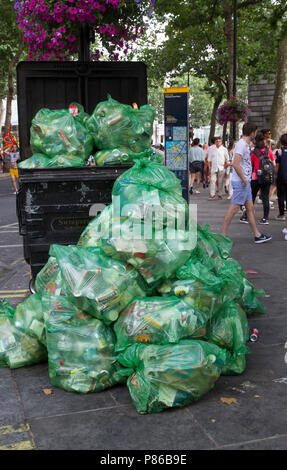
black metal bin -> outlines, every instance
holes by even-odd
[[[19,169],[19,180],[20,188],[17,197],[17,211],[20,233],[23,237],[24,256],[31,269],[32,284],[38,273],[47,261],[50,244],[54,243],[66,245],[77,243],[81,233],[90,220],[89,215],[91,206],[95,204],[109,204],[111,200],[111,190],[115,180],[128,167],[78,167],[29,170]],[[17,85],[20,147],[20,159],[24,160],[32,155],[30,147],[30,128],[32,119],[38,110],[44,107],[55,109],[67,108],[73,100],[82,104],[87,112],[91,113],[98,103],[107,99],[107,93],[119,101],[126,104],[136,103],[141,106],[147,103],[147,84],[145,64],[138,62],[123,62],[119,63],[103,62],[94,63],[90,62],[20,62],[17,68]]]

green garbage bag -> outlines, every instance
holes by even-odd
[[[174,174],[160,164],[141,160],[125,173],[119,177],[113,188],[113,202],[111,206],[103,211],[95,220],[91,222],[82,235],[78,243],[79,246],[100,246],[108,257],[130,264],[136,268],[150,287],[154,287],[162,278],[170,278],[179,266],[186,262],[196,241],[196,225],[186,214],[188,207],[181,195],[181,184]],[[164,205],[166,215],[165,219],[155,220],[153,216],[146,218],[137,215],[138,209],[143,213],[151,207],[162,209]],[[144,185],[145,193],[140,191],[140,185]],[[179,202],[179,211],[175,209],[175,204]],[[169,226],[168,220],[174,221]],[[138,204],[134,212],[134,204]]]
[[[255,289],[253,285],[245,277],[243,280],[243,288],[244,286],[242,297],[240,303],[243,308],[248,315],[255,313],[263,314],[265,312],[265,308],[263,304],[257,299],[257,296],[265,297],[265,291],[262,289]]]
[[[198,224],[197,241],[197,246],[198,246],[204,251],[205,251],[208,256],[213,257],[219,256],[221,255],[218,242],[214,238],[211,233],[208,225],[201,227]]]
[[[94,156],[95,161],[97,166],[124,165],[131,165],[136,161],[143,158],[154,159],[153,154],[153,149],[148,149],[143,152],[139,153],[132,152],[128,147],[117,147],[119,148],[107,149],[96,152]]]
[[[116,259],[134,266],[144,279],[148,286],[155,287],[159,281],[172,277],[179,266],[185,263],[190,255],[190,247],[192,243],[192,234],[184,230],[177,230],[167,227],[163,230],[156,230],[148,224],[136,224],[128,220],[123,222],[118,221],[113,224],[116,233],[120,234],[120,236],[114,235],[107,239],[101,239],[101,247],[107,256]],[[147,238],[144,233],[148,233]]]
[[[249,329],[246,315],[243,309],[238,305],[232,302],[228,303],[224,303],[217,311],[210,320],[208,327],[207,337],[208,341],[212,342],[223,348],[225,348],[228,352],[226,359],[226,364],[222,372],[223,375],[229,375],[240,374],[244,372],[246,366],[245,355],[250,350],[246,347],[246,343],[249,339]]]
[[[69,110],[70,114],[84,125],[88,118],[90,117],[89,114],[84,111],[84,107],[80,104],[76,102],[72,102],[69,106]]]
[[[198,340],[181,340],[179,344],[159,345],[152,345],[134,344],[118,356],[119,362],[128,369],[122,372],[130,376],[127,383],[131,397],[136,408],[139,413],[154,413],[159,412],[166,408],[184,406],[197,400],[214,387],[217,380],[225,363],[225,351],[214,344]]]
[[[51,159],[46,155],[39,153],[35,153],[34,155],[29,158],[22,161],[18,164],[18,167],[22,169],[29,169],[46,168],[48,167]]]
[[[182,191],[180,182],[173,173],[161,164],[144,159],[135,162],[134,166],[125,172],[115,181],[112,192],[113,204],[118,204],[119,212],[118,216],[125,220],[128,219],[137,223],[142,220],[147,224],[153,224],[157,230],[168,226],[177,229],[185,230],[189,228],[189,208],[182,196]],[[194,233],[197,228],[194,222]]]
[[[62,290],[62,282],[61,273],[57,262],[55,257],[50,256],[47,262],[39,273],[37,274],[35,282],[35,289],[36,293],[41,294],[48,293],[52,295],[60,295]]]
[[[121,188],[125,188],[131,184],[140,186],[142,185],[158,189],[159,190],[175,194],[182,196],[182,190],[180,181],[173,172],[171,172],[168,168],[157,162],[146,160],[148,159],[141,159],[136,162],[134,166],[120,175],[115,182],[113,189],[113,194],[117,194],[121,193]]]
[[[0,303],[0,366],[3,367],[5,366],[13,369],[25,366],[36,364],[47,360],[47,352],[45,347],[39,342],[37,338],[30,336],[17,327],[14,318],[14,310],[7,300],[3,299]]]
[[[66,167],[75,167],[86,166],[86,160],[81,157],[76,156],[72,155],[59,155],[51,158],[45,155],[39,154],[34,154],[33,156],[21,162],[19,165],[20,168],[29,169],[45,168]]]
[[[33,153],[41,153],[50,157],[55,157],[61,155],[66,155],[78,157],[86,159],[91,155],[93,147],[93,139],[81,122],[77,118],[72,116],[68,109],[52,110],[45,108],[41,108],[37,113],[33,119],[30,133],[31,137],[30,142]]]
[[[194,308],[202,312],[210,319],[220,307],[222,303],[221,289],[215,286],[210,286],[199,281],[195,279],[191,279],[189,280],[184,280],[176,281],[171,285],[171,289],[170,294],[178,297],[183,299],[185,303]]]
[[[62,296],[55,296],[43,295],[43,307],[45,311],[45,321],[47,333],[47,339],[49,374],[52,385],[62,388],[68,391],[82,393],[99,392],[124,380],[123,376],[119,374],[121,367],[117,361],[114,351],[115,337],[112,329],[99,320],[83,312],[70,302],[69,298]]]
[[[145,294],[143,283],[135,269],[128,265],[108,257],[99,248],[53,245],[50,248],[50,255],[55,257],[60,269],[62,278],[63,292],[71,297],[71,301],[76,303],[79,308],[94,316],[108,324],[116,321],[119,315],[136,296],[144,296]]]
[[[222,234],[218,233],[216,233],[210,232],[210,237],[215,241],[217,245],[217,249],[219,250],[219,255],[224,259],[229,258],[231,254],[233,243],[230,239]]]
[[[189,280],[193,279],[198,281],[207,286],[214,287],[218,289],[223,289],[223,280],[215,275],[209,268],[199,261],[194,262],[192,258],[189,258],[187,262],[183,265],[178,268],[176,272],[176,277],[180,280]]]
[[[145,343],[160,344],[177,343],[184,338],[200,338],[206,335],[207,316],[195,308],[188,305],[183,301],[174,296],[172,297],[147,297],[139,298],[132,302],[122,314],[114,325],[114,329],[117,338],[116,347],[116,351],[122,351],[134,343]]]
[[[6,298],[4,298],[0,300],[0,315],[1,317],[4,316],[11,319],[13,318],[15,310],[10,303]]]
[[[37,339],[42,344],[46,347],[46,334],[44,322],[44,316],[42,306],[42,297],[38,294],[33,294],[24,301],[17,305],[14,315],[13,321],[16,328],[20,330],[24,333]]]
[[[92,114],[87,120],[85,124],[89,132],[93,135],[95,147],[99,149],[111,149],[121,147],[127,147],[134,152],[139,153],[151,147],[153,128],[153,123],[155,116],[155,109],[149,105],[145,105],[138,109],[133,109],[131,106],[122,104],[113,99],[108,94],[108,100],[98,104]]]
[[[88,224],[82,233],[76,246],[83,247],[98,247],[102,246],[102,239],[107,239],[112,236],[113,209],[113,205],[111,204],[108,206]]]
[[[198,246],[200,245],[196,245],[196,247],[192,250],[189,262],[194,264],[198,262],[199,262],[203,265],[210,271],[214,274],[215,264],[215,260],[218,258],[211,257],[203,250]]]

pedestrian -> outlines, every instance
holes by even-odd
[[[254,235],[254,243],[263,243],[271,240],[273,238],[259,232],[256,225],[252,195],[250,182],[252,174],[252,168],[250,154],[250,141],[256,136],[257,130],[257,126],[252,123],[245,123],[242,132],[243,134],[240,140],[236,143],[233,154],[233,164],[232,179],[233,193],[231,203],[224,220],[222,230],[222,234],[226,236],[230,224],[233,218],[238,212],[240,205],[246,206],[247,218]]]
[[[276,220],[286,220],[284,213],[284,207],[285,201],[287,204],[287,132],[280,137],[281,148],[276,153],[276,162],[277,184],[277,192],[278,198],[279,214],[276,218]]]
[[[254,204],[258,191],[261,190],[261,197],[263,205],[263,218],[260,220],[259,224],[269,225],[269,211],[270,208],[269,199],[270,188],[275,179],[275,161],[273,153],[265,144],[264,135],[260,132],[258,132],[255,139],[255,147],[251,154],[252,173],[251,184],[253,204]]]
[[[18,148],[16,144],[14,144],[10,152],[9,159],[10,165],[10,169],[9,171],[13,185],[15,190],[14,194],[17,194],[18,190],[17,181],[19,177],[18,173],[18,169],[17,162],[18,161],[20,157]]]
[[[271,129],[266,128],[261,130],[264,136],[265,144],[270,150],[272,154],[276,147],[276,143],[275,142],[272,138],[272,134]],[[271,209],[274,209],[274,205],[273,201],[276,197],[277,188],[275,182],[274,180],[274,182],[270,188],[269,200]],[[275,158],[274,156],[274,160],[275,162]],[[260,199],[262,200],[261,196]]]
[[[4,152],[0,151],[0,171],[3,172],[3,160],[4,156],[3,158],[3,153]]]
[[[211,168],[210,171],[211,174],[210,179],[210,195],[209,200],[214,200],[216,192],[216,185],[218,190],[218,198],[222,200],[223,187],[225,171],[229,158],[227,149],[223,146],[221,137],[215,137],[215,145],[210,148],[208,152],[208,160],[210,163]]]
[[[189,159],[190,181],[190,188],[189,190],[190,194],[193,194],[193,186],[196,177],[196,186],[195,193],[198,194],[200,193],[199,188],[203,169],[205,156],[203,149],[199,146],[200,142],[199,138],[195,138],[192,143],[189,154]]]
[[[225,191],[228,195],[227,200],[231,199],[233,191],[231,182],[232,170],[232,164],[233,152],[235,144],[235,142],[234,140],[230,140],[227,150],[228,150],[228,154],[229,158],[226,169],[225,189]]]
[[[276,144],[276,143],[272,138],[272,134],[271,129],[267,128],[265,128],[260,131],[264,136],[266,146],[271,150],[275,150]]]

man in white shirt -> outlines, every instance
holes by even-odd
[[[218,198],[222,199],[223,188],[223,184],[225,173],[225,165],[229,162],[229,157],[227,149],[223,146],[221,137],[215,137],[215,145],[210,148],[208,152],[208,161],[211,165],[210,190],[210,195],[209,200],[215,200],[216,184],[218,188]]]
[[[254,235],[254,243],[262,243],[270,241],[272,237],[260,233],[257,228],[255,219],[251,188],[252,165],[250,155],[250,143],[257,133],[257,126],[251,123],[245,123],[242,130],[243,134],[241,139],[236,144],[234,150],[232,167],[233,165],[232,180],[233,194],[231,204],[225,217],[222,230],[222,234],[226,236],[228,228],[233,218],[238,212],[240,206],[242,205],[246,206],[247,218]]]

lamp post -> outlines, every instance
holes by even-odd
[[[233,0],[233,5],[234,9],[233,20],[234,23],[233,30],[234,35],[233,40],[234,47],[233,52],[233,96],[236,97],[237,89],[236,77],[237,73],[237,0]],[[233,126],[233,138],[235,141],[236,137],[236,123],[234,123]]]

